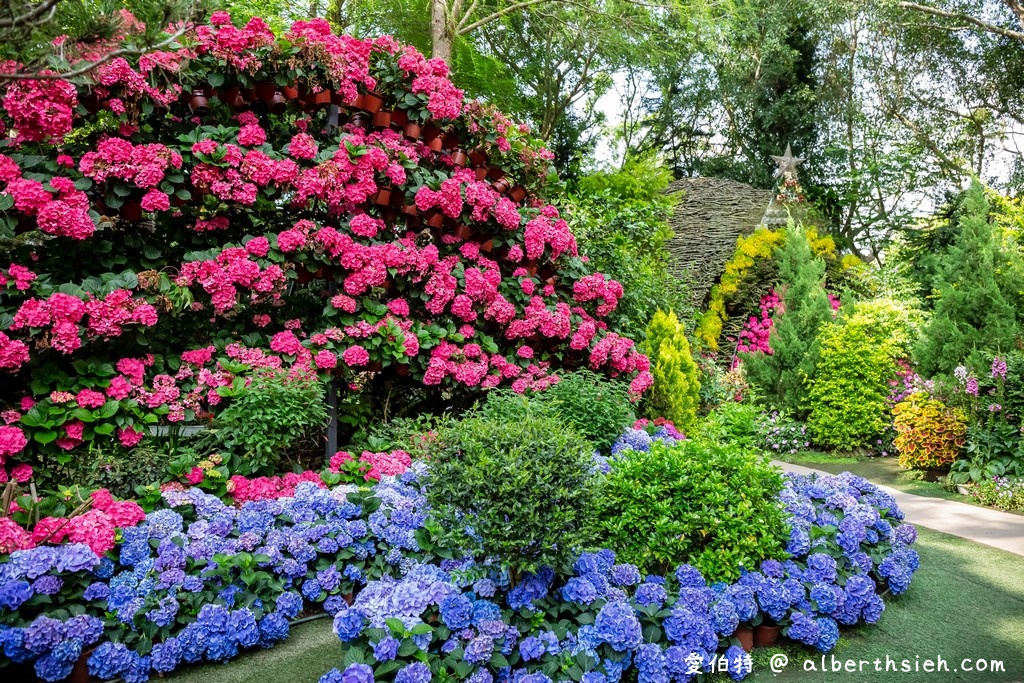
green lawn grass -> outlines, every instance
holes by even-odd
[[[856,673],[806,672],[802,670],[804,658],[820,663],[820,655],[811,650],[794,647],[756,651],[754,676],[747,678],[757,683],[772,681],[804,683],[945,683],[949,681],[974,681],[993,683],[1024,681],[1024,558],[1019,556],[937,532],[919,528],[918,550],[922,563],[907,593],[891,599],[879,624],[843,631],[843,638],[833,654],[838,658],[870,661],[888,656],[898,660],[942,657],[951,664],[949,673]],[[326,619],[295,626],[289,639],[273,649],[247,654],[227,664],[209,664],[183,669],[167,678],[173,683],[315,683],[321,675],[341,662],[343,650]],[[1006,672],[978,674],[951,671],[965,658],[1003,660]],[[775,676],[768,667],[769,656],[785,652],[791,662],[785,671]]]

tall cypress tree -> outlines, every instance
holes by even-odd
[[[1010,263],[1009,255],[1003,252],[998,228],[988,220],[990,206],[981,184],[975,179],[966,194],[958,223],[959,233],[941,265],[934,314],[915,350],[915,358],[919,371],[926,376],[951,374],[955,367],[966,362],[980,372],[986,368],[985,352],[1004,352],[1013,348],[1020,330],[1015,303],[1017,299],[1015,270]]]
[[[774,408],[786,410],[801,419],[807,414],[808,382],[813,375],[819,353],[818,330],[823,323],[832,319],[832,309],[824,288],[825,263],[822,259],[814,256],[804,230],[791,223],[786,231],[786,242],[777,254],[782,292],[783,312],[777,313],[769,341],[772,354],[757,352],[744,357],[744,368],[748,381]]]

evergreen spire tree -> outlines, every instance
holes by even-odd
[[[781,312],[777,313],[769,340],[772,353],[757,352],[744,357],[744,369],[749,382],[774,408],[784,409],[801,418],[807,414],[808,381],[813,375],[819,353],[818,330],[823,323],[832,319],[832,308],[824,287],[825,262],[820,258],[814,257],[804,230],[790,223],[786,231],[785,245],[777,252],[780,280],[783,288]]]
[[[691,428],[695,422],[700,404],[700,385],[697,374],[697,366],[692,357],[691,348],[683,326],[673,311],[665,312],[658,310],[647,327],[647,337],[641,348],[651,360],[651,371],[655,381],[646,400],[648,413],[652,417],[664,417],[670,420],[681,430],[685,431]]]
[[[984,351],[1006,351],[1014,347],[1019,331],[1015,301],[1014,282],[1008,256],[1003,252],[997,227],[988,221],[990,206],[981,184],[975,178],[965,196],[958,224],[959,233],[945,260],[939,278],[937,289],[938,298],[932,318],[915,350],[915,359],[922,375],[951,374],[955,367],[965,362],[981,372],[985,367]]]

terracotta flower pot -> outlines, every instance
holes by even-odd
[[[408,216],[417,216],[419,211],[418,212],[418,207],[414,204],[404,204],[401,208],[402,213]]]
[[[493,239],[488,239],[480,244],[480,252],[488,254],[492,252],[494,247],[494,243]]]
[[[441,131],[439,127],[432,122],[428,122],[423,129],[423,139],[429,143],[431,141],[440,137]],[[443,140],[441,142],[443,145]]]
[[[754,631],[752,627],[744,625],[740,625],[732,636],[737,639],[744,651],[748,652],[752,651],[754,644]]]
[[[531,276],[536,276],[539,267],[537,261],[530,260],[524,263],[524,267]]]
[[[451,153],[451,158],[454,165],[460,167],[465,167],[468,162],[468,156],[464,151],[460,150],[456,150]]]
[[[240,88],[235,87],[228,90],[224,93],[217,96],[235,111],[241,111],[249,108],[249,102],[247,98],[250,94],[241,90]]]
[[[298,88],[293,86],[284,86],[280,89],[283,95],[289,101],[298,99],[299,95]]]
[[[340,91],[332,91],[331,96],[330,103],[343,108],[348,106],[348,103],[345,101],[343,93]]]
[[[268,104],[269,111],[275,114],[283,114],[287,107],[287,99],[281,90],[277,90]]]
[[[389,205],[391,198],[391,188],[381,188],[370,197],[374,204],[381,206],[385,206]]]
[[[366,113],[358,112],[353,114],[350,120],[350,124],[368,131],[372,124],[371,118]]]
[[[483,150],[479,149],[474,149],[469,154],[470,159],[475,166],[482,166],[486,164],[487,160],[487,155]]]
[[[753,647],[769,647],[777,643],[781,631],[781,627],[777,625],[766,625],[762,624],[753,629]]]
[[[457,136],[450,132],[443,135],[443,149],[454,149],[458,148],[459,144],[459,140]]]
[[[493,189],[500,194],[505,194],[510,190],[511,186],[510,182],[504,178],[500,178],[491,184]]]
[[[430,150],[436,152],[441,152],[443,148],[442,147],[442,141],[440,137],[435,137],[427,142],[427,145]]]
[[[371,91],[362,95],[361,108],[371,114],[377,113],[383,107],[384,99],[379,94]]]
[[[92,679],[89,674],[87,662],[92,653],[95,651],[95,647],[87,650],[83,650],[78,659],[74,665],[70,675],[66,680],[70,683],[89,683]]]
[[[390,127],[392,115],[390,111],[382,110],[374,114],[373,123],[374,127],[383,129]]]
[[[420,124],[410,121],[404,126],[404,133],[406,137],[415,140],[419,139],[422,132],[422,128]]]
[[[472,235],[472,231],[470,227],[464,224],[459,224],[456,228],[454,234],[456,237],[462,240],[468,240]]]
[[[392,125],[404,130],[404,127],[409,121],[406,111],[399,109],[392,110],[391,119]]]
[[[332,93],[330,89],[325,89],[313,95],[313,104],[318,108],[329,106],[332,102]]]
[[[142,216],[142,209],[140,203],[136,201],[126,202],[120,207],[118,214],[120,219],[133,222],[141,220]]]
[[[519,185],[517,185],[509,191],[508,195],[511,200],[517,203],[523,201],[526,197],[527,193],[526,189]]]
[[[474,169],[477,182],[478,181],[482,181],[486,179],[487,175],[487,168],[481,166]]]
[[[277,86],[271,82],[264,81],[256,83],[254,87],[254,94],[256,99],[269,103],[273,99],[275,94],[277,91]]]
[[[438,229],[443,227],[445,218],[443,214],[439,211],[435,211],[427,216],[426,222],[428,226]]]
[[[499,167],[495,166],[488,167],[488,172],[487,177],[493,181],[497,181],[505,177],[505,171]],[[509,187],[511,187],[511,183],[509,183]]]
[[[399,363],[395,367],[395,371],[397,376],[404,377],[408,377],[410,373],[408,364]]]
[[[90,114],[95,114],[101,109],[101,102],[98,96],[91,92],[79,100]]]
[[[189,104],[191,112],[198,116],[203,116],[209,114],[210,110],[208,105],[208,101],[204,90],[198,89],[193,91]]]

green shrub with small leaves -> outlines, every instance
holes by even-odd
[[[255,375],[249,385],[238,389],[223,387],[217,391],[232,398],[230,405],[217,416],[207,437],[203,438],[202,445],[222,449],[233,455],[233,473],[246,475],[272,473],[276,470],[284,452],[301,453],[304,441],[308,451],[320,448],[318,437],[328,421],[328,415],[323,384],[315,377],[293,376],[279,371]]]
[[[783,486],[782,473],[761,456],[729,444],[697,439],[670,445],[655,443],[648,452],[626,451],[621,458],[613,460],[596,508],[603,542],[615,550],[620,561],[634,563],[649,573],[664,573],[683,563],[693,564],[709,581],[734,580],[740,577],[741,566],[753,571],[764,559],[783,557],[788,532],[786,517],[777,497]]]
[[[883,434],[889,424],[889,403],[890,381],[895,377],[898,348],[889,335],[871,318],[854,314],[838,322],[823,325],[818,337],[820,348],[815,375],[810,384],[809,397],[810,413],[807,425],[815,444],[828,448],[848,450],[876,442]]]
[[[623,382],[613,380],[586,370],[579,370],[562,376],[558,383],[535,396],[540,402],[548,404],[554,412],[555,417],[591,442],[595,448],[606,452],[622,432],[634,423],[636,418],[628,392],[628,385]]]
[[[551,417],[510,420],[473,417],[442,427],[429,453],[430,466],[425,487],[433,516],[441,527],[437,545],[471,553],[477,558],[494,557],[507,566],[515,577],[543,566],[562,567],[572,562],[574,554],[594,541],[592,519],[598,485],[593,471],[592,447],[576,433]]]

